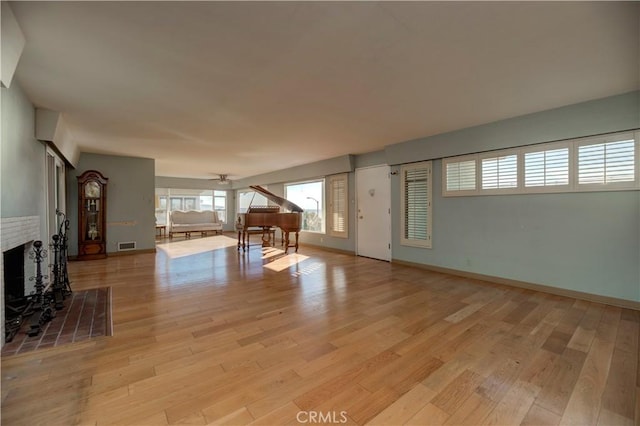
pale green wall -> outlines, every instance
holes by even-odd
[[[137,250],[155,249],[155,214],[154,205],[155,183],[155,163],[153,159],[138,158],[82,153],[77,168],[68,172],[67,179],[67,191],[69,216],[71,227],[69,234],[69,255],[77,255],[77,200],[78,194],[77,177],[87,170],[97,170],[109,179],[107,189],[107,220],[106,237],[108,253],[117,252],[117,242],[130,242],[135,241]]]
[[[35,139],[34,133],[35,119],[35,110],[33,106],[16,82],[9,89],[5,88],[1,89],[2,138],[1,143],[1,217],[41,216],[41,231],[44,233],[46,220],[45,209],[45,164],[46,148],[44,144]]]
[[[387,165],[387,160],[385,150],[381,150],[377,151],[359,155],[355,156],[355,168],[363,168],[381,165]]]
[[[392,165],[513,147],[560,140],[569,139],[638,128],[640,124],[640,91],[624,94],[549,110],[455,131],[390,145],[385,148],[387,162]]]
[[[344,155],[344,156],[336,157],[307,164],[251,177],[233,182],[233,189],[241,189],[249,187],[251,185],[261,185],[266,182],[270,183],[280,183],[311,179],[328,175],[354,171],[354,155]]]
[[[623,191],[462,197],[442,197],[441,161],[433,161],[433,225],[432,250],[402,246],[397,231],[393,236],[393,259],[442,267],[629,300],[640,301],[640,191]],[[392,209],[393,229],[400,230],[400,184],[398,176],[393,176]]]
[[[550,141],[601,133],[640,128],[640,92],[628,94],[529,115],[396,145],[387,149],[390,164],[396,164],[400,159],[417,161],[433,159],[433,249],[412,248],[400,245],[400,177],[392,176],[392,201],[393,259],[460,270],[640,302],[640,191],[630,191],[460,197],[441,197],[441,160],[436,159],[446,151],[451,156],[475,151],[479,148],[505,148],[525,142]]]

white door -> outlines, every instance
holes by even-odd
[[[357,224],[356,228],[357,244],[356,250],[358,255],[387,261],[391,261],[391,254],[390,177],[390,166],[384,165],[365,168],[356,169],[356,216]]]

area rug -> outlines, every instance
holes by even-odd
[[[26,320],[21,329],[11,342],[5,343],[1,353],[3,357],[20,354],[40,349],[50,348],[72,343],[80,342],[98,337],[111,335],[111,287],[106,287],[73,292],[64,302],[64,308],[56,312],[56,316],[43,326],[39,334],[33,337],[28,336],[27,331],[30,327],[30,319]]]
[[[162,250],[169,258],[178,258],[203,253],[219,249],[233,246],[237,246],[237,240],[223,235],[218,235],[216,236],[193,239],[156,245],[156,248]]]

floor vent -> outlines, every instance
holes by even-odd
[[[136,248],[136,242],[119,242],[118,245],[118,251],[124,251],[135,250]]]

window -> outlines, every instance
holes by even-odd
[[[184,210],[196,210],[197,208],[196,198],[194,197],[185,197],[184,200]]]
[[[168,223],[170,212],[176,210],[193,210],[200,211],[213,210],[217,211],[219,219],[226,224],[226,191],[211,190],[189,189],[156,188],[155,211],[157,224],[164,225]]]
[[[476,173],[475,160],[468,160],[466,161],[454,162],[446,165],[447,180],[446,178],[447,186],[447,191],[453,191],[476,190]]]
[[[517,154],[506,155],[486,158],[481,159],[482,186],[482,190],[495,189],[518,188],[518,173]]]
[[[181,197],[170,197],[170,209],[171,211],[176,210],[182,210],[184,209],[184,205],[183,198]]]
[[[200,210],[213,210],[213,196],[211,195],[200,195],[199,198],[198,202],[200,207]]]
[[[636,159],[635,150],[635,141],[632,137],[626,138],[624,137],[619,140],[608,142],[579,144],[578,148],[577,171],[577,179],[579,185],[595,185],[614,184],[634,182],[636,180],[635,171],[635,163]]]
[[[265,206],[269,205],[267,198],[263,195],[256,192],[252,190],[244,190],[237,193],[238,209],[238,213],[246,213],[249,206]]]
[[[224,223],[226,223],[226,191],[215,190],[213,191],[206,191],[207,196],[203,194],[199,196],[199,202],[200,210],[216,210],[218,217],[218,219]]]
[[[470,156],[451,158],[443,160],[443,191],[444,195],[464,195],[476,192],[477,172],[476,165],[477,159],[477,155]]]
[[[569,147],[563,148],[533,151],[524,153],[524,183],[525,187],[565,186],[569,184]]]
[[[214,195],[213,199],[214,199],[213,209],[217,212],[219,220],[225,223],[227,222],[226,217],[226,191],[214,190]]]
[[[162,196],[158,197],[158,208],[162,209],[166,209],[167,207],[167,197],[165,196]]]
[[[304,231],[325,233],[324,206],[324,180],[312,181],[288,184],[284,185],[285,193],[285,198],[301,207],[304,211],[302,214],[302,225],[301,229]]]
[[[167,204],[168,199],[166,195],[158,195],[162,193],[166,193],[165,190],[157,188],[155,198],[155,209],[156,225],[166,225],[168,221]]]
[[[329,196],[328,209],[328,220],[329,234],[337,237],[348,238],[348,174],[341,174],[328,177],[328,192]]]
[[[442,179],[444,196],[509,194],[617,190],[640,189],[640,162],[638,158],[640,147],[640,131],[599,136],[590,138],[540,144],[506,150],[443,159]],[[480,181],[480,187],[475,183]]]
[[[401,193],[402,201],[402,229],[401,244],[411,246],[431,248],[431,224],[432,220],[431,187],[431,162],[424,162],[406,165],[401,166],[401,181],[402,189]]]

